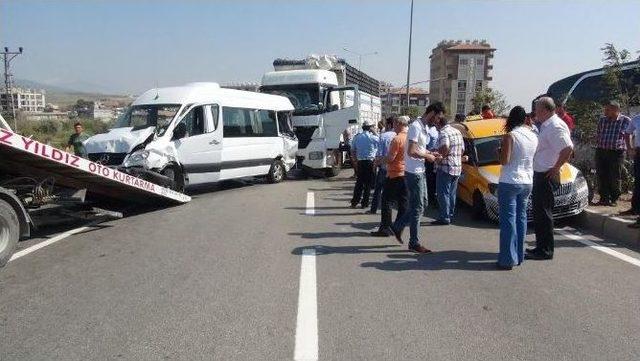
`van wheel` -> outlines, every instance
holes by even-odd
[[[473,195],[473,199],[472,212],[473,218],[477,220],[483,220],[487,218],[487,214],[486,205],[483,197],[481,193],[476,190]]]
[[[19,239],[19,222],[18,217],[14,209],[4,201],[0,199],[0,268],[8,262],[12,255]]]
[[[169,188],[175,191],[179,192],[183,192],[185,184],[183,174],[181,170],[175,165],[169,165],[163,169],[160,173],[165,176],[172,180],[171,185],[170,183]]]
[[[286,172],[285,167],[283,163],[280,159],[276,159],[272,164],[268,174],[267,173],[267,178],[270,183],[278,183],[282,181],[286,176]]]

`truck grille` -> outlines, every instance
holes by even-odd
[[[110,166],[114,166],[121,165],[126,157],[126,153],[93,153],[88,155],[89,159],[94,162],[105,165]]]
[[[302,127],[303,126],[299,127],[295,127],[294,131],[298,140],[298,148],[301,149],[305,149],[311,141],[313,133],[314,133],[317,128],[317,126]]]

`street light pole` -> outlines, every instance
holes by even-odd
[[[408,60],[406,88],[406,98],[407,96],[406,102],[407,110],[409,106],[410,82],[411,60],[412,35],[412,31],[413,11],[414,2],[413,0],[411,1],[410,20],[409,45],[408,54]]]
[[[362,57],[372,55],[376,55],[379,53],[376,51],[368,53],[359,53],[349,49],[345,47],[343,47],[343,50],[347,52],[352,53],[358,56],[358,70],[361,71],[362,59]]]

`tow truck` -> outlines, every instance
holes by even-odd
[[[10,261],[19,240],[29,238],[34,230],[40,227],[60,223],[69,218],[86,219],[121,218],[123,213],[97,207],[105,205],[110,206],[133,204],[156,206],[168,206],[186,203],[192,200],[189,196],[107,166],[88,160],[14,132],[0,114],[0,268]]]

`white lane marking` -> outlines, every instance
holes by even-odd
[[[589,247],[597,250],[612,256],[636,266],[640,267],[640,259],[637,259],[599,244],[590,240],[585,239],[579,236],[575,235],[563,230],[555,230],[560,234],[568,238],[579,242]]]
[[[307,192],[306,207],[305,215],[315,215],[315,205],[314,192]]]
[[[92,228],[93,224],[81,227],[64,232],[53,237],[47,240],[27,248],[13,254],[13,255],[9,261],[10,262],[20,258],[49,245],[53,244],[70,236],[84,231]]]
[[[314,361],[318,359],[318,332],[317,309],[316,270],[316,253],[314,249],[304,249],[302,255],[300,277],[298,306],[294,356],[294,360],[299,361]]]

